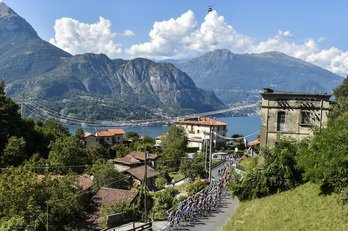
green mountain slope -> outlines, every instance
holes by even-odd
[[[22,95],[28,99],[27,104],[38,103],[54,111],[55,114],[62,113],[66,116],[84,118],[110,120],[130,118],[134,119],[147,118],[154,118],[158,115],[173,115],[188,114],[227,108],[213,93],[198,89],[190,77],[169,63],[156,63],[147,59],[123,60],[119,59],[111,60],[105,55],[87,54],[73,56],[50,44],[40,39],[35,31],[27,22],[8,7],[0,1],[0,80],[4,79],[6,83],[6,94],[18,101]],[[29,111],[33,114],[38,111],[33,104]],[[46,112],[40,117],[44,117],[50,113]]]
[[[0,3],[0,80],[5,79],[7,83],[17,80],[29,78],[46,72],[56,67],[60,62],[61,58],[66,57],[70,57],[71,55],[64,51],[39,38],[35,31],[24,19],[19,16],[11,9],[1,2]]]

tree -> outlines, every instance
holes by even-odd
[[[114,165],[112,164],[106,163],[108,162],[102,159],[99,159],[89,170],[90,173],[93,173],[94,178],[93,181],[93,189],[96,191],[102,187],[114,188],[123,189],[129,189],[130,186],[126,176],[115,169]]]
[[[265,164],[259,167],[248,169],[247,173],[241,178],[235,178],[228,186],[231,191],[233,196],[237,196],[240,201],[250,200],[270,195],[293,188],[303,183],[302,174],[303,172],[299,166],[297,161],[298,151],[298,145],[294,140],[283,138],[278,140],[274,147],[270,149],[266,148],[263,152],[266,157]]]
[[[345,113],[338,118],[329,121],[327,128],[322,128],[321,131],[316,133],[312,140],[306,145],[301,148],[301,154],[299,158],[299,161],[305,172],[304,174],[305,178],[312,181],[321,183],[321,191],[326,194],[333,192],[340,193],[348,193],[348,118],[348,113]],[[347,195],[345,200],[348,199]]]
[[[5,147],[3,156],[2,157],[2,163],[6,166],[12,165],[13,166],[17,166],[21,164],[27,157],[25,149],[26,143],[23,138],[18,138],[14,136],[13,136],[8,139],[8,142]]]
[[[77,175],[71,174],[61,178],[54,178],[48,175],[40,180],[35,173],[23,168],[11,168],[3,170],[0,176],[0,227],[6,227],[10,226],[14,227],[19,225],[22,226],[24,221],[25,227],[29,230],[46,230],[47,218],[47,204],[48,206],[48,221],[50,230],[68,230],[73,228],[82,217],[87,208],[88,196],[86,193],[82,193],[82,189],[78,184]]]
[[[204,165],[205,165],[205,161],[204,154],[206,153],[199,153],[201,154],[196,153],[193,158],[194,159],[187,160],[189,159],[183,159],[181,162],[179,170],[186,178],[190,178],[192,181],[196,179],[198,177],[203,177],[205,172]]]
[[[164,188],[167,182],[167,180],[163,177],[160,177],[156,178],[155,184],[157,188],[162,189],[160,188]]]
[[[334,89],[335,100],[329,115],[327,126],[315,131],[313,138],[307,140],[300,148],[299,162],[304,171],[304,175],[305,179],[320,183],[321,187],[322,193],[327,194],[334,192],[339,194],[342,199],[348,201],[348,79],[344,78],[343,84]]]
[[[116,144],[112,146],[109,150],[109,156],[113,158],[115,157],[117,158],[121,158],[132,152],[132,149],[124,145]]]
[[[88,148],[87,151],[89,155],[90,161],[91,159],[93,163],[94,162],[101,158],[104,159],[108,159],[109,155],[107,150],[104,146],[100,144],[95,144],[97,145],[93,145]]]
[[[79,139],[73,136],[69,136],[63,137],[58,138],[55,142],[51,142],[49,146],[50,150],[48,159],[51,166],[74,166],[87,165],[92,163],[88,157],[87,150],[83,148],[81,143]],[[56,169],[62,172],[65,173],[68,171],[68,168],[58,168]],[[75,171],[80,173],[83,172],[83,167],[81,168],[74,168],[74,172]]]
[[[333,93],[335,97],[334,103],[329,115],[329,119],[335,119],[339,117],[345,113],[348,112],[348,77],[343,80],[343,83],[333,90]]]
[[[232,148],[238,148],[240,150],[244,150],[246,148],[244,142],[244,135],[240,134],[235,134],[230,138],[234,138],[235,139],[232,145],[231,144]]]
[[[133,142],[137,141],[139,138],[139,136],[137,132],[131,131],[129,132],[127,132],[125,136],[125,139],[128,140],[130,139]]]
[[[80,140],[84,138],[84,130],[81,128],[77,128],[76,132],[75,130],[75,135],[74,136],[79,138]]]
[[[154,199],[154,204],[151,211],[155,216],[156,217],[161,217],[161,218],[165,217],[165,211],[173,207],[175,202],[175,196],[178,192],[178,190],[173,188],[174,187],[169,187],[165,189],[157,192],[156,192],[153,197]]]
[[[32,155],[29,160],[25,160],[22,165],[24,168],[31,169],[31,171],[36,173],[39,174],[46,174],[48,171],[48,160],[41,157],[42,156],[38,153],[36,153]]]
[[[161,146],[162,148],[162,152],[160,164],[160,168],[164,169],[168,168],[166,169],[178,170],[179,168],[181,158],[185,156],[186,154],[186,149],[188,141],[185,129],[181,126],[173,125],[173,126],[169,128],[167,133],[166,135],[162,140]]]
[[[256,168],[258,167],[258,157],[253,157],[255,158],[245,156],[244,155],[239,163],[239,165],[240,165],[247,171],[251,171]]]
[[[8,137],[15,136],[20,137],[19,130],[19,124],[21,120],[21,117],[18,111],[20,109],[19,108],[18,104],[9,97],[5,95],[5,85],[4,81],[1,81],[0,86],[0,141],[0,155],[1,155],[7,141],[6,137]]]
[[[15,215],[9,219],[1,224],[0,229],[2,231],[9,231],[18,230],[22,230],[24,231],[29,230],[28,228],[25,220],[24,217],[16,215]]]
[[[205,186],[200,177],[198,177],[194,183],[189,185],[187,189],[186,190],[187,194],[191,196],[195,194],[203,189],[204,189]]]
[[[70,136],[70,133],[68,128],[63,126],[63,123],[60,122],[51,118],[49,118],[44,122],[43,127],[43,129],[47,135],[50,135],[54,137],[55,139],[61,137],[65,137]]]
[[[147,152],[145,151],[152,152],[153,152],[155,148],[154,146],[155,144],[155,139],[146,135],[147,136],[144,136],[142,140],[136,141],[133,145],[133,150],[141,152]]]
[[[100,211],[100,217],[102,217],[102,219],[99,228],[103,229],[106,228],[106,216],[112,214],[120,213],[122,217],[122,221],[125,222],[134,219],[136,214],[136,206],[133,205],[133,206],[126,204],[125,200],[124,199],[120,199],[115,202],[115,203],[108,205],[103,204]]]

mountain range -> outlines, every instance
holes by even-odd
[[[172,116],[210,111],[227,108],[227,106],[243,105],[256,102],[261,99],[259,91],[266,87],[282,91],[286,91],[318,93],[331,92],[333,88],[342,83],[343,78],[321,68],[278,52],[270,52],[258,54],[234,54],[228,50],[216,50],[205,54],[199,57],[187,60],[167,60],[159,62],[143,58],[138,58],[130,60],[116,59],[109,59],[106,55],[89,53],[80,55],[72,55],[41,39],[29,23],[0,1],[0,80],[5,80],[6,88],[6,94],[18,101],[21,100],[27,104],[25,113],[31,116],[41,113],[37,118],[43,118],[51,116],[63,115],[67,118],[82,118],[92,120],[149,119],[168,115]]]
[[[261,99],[259,92],[264,88],[270,88],[278,91],[312,93],[332,93],[333,89],[343,82],[343,78],[329,71],[296,58],[291,57],[279,52],[267,52],[259,54],[233,54],[230,50],[222,49],[209,52],[199,57],[188,60],[180,61],[170,61],[190,76],[200,88],[214,91],[219,98],[226,104],[230,106],[234,105],[254,103]]]
[[[215,95],[212,91],[206,91],[199,89],[188,75],[169,63],[157,63],[148,59],[138,58],[132,60],[110,59],[104,54],[94,54],[72,55],[40,39],[33,28],[10,8],[0,1],[0,79],[6,80],[6,94],[18,100],[24,95],[26,102],[47,108],[46,115],[54,110],[56,114],[63,114],[70,117],[77,116],[84,118],[109,120],[128,119],[152,118],[156,115],[165,114],[173,115],[203,112],[227,108]],[[33,107],[28,108],[32,114],[37,108]]]

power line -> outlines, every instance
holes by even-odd
[[[227,137],[220,135],[222,134],[215,133],[215,135],[219,136],[219,137],[224,139],[227,140],[232,140],[243,139],[251,136],[256,134],[260,132],[260,130],[259,130],[255,132],[246,136],[234,138]]]
[[[112,121],[90,120],[85,120],[81,119],[71,116],[66,116],[52,110],[47,107],[40,104],[36,101],[29,98],[23,98],[23,101],[27,103],[26,105],[30,105],[31,109],[30,111],[37,114],[41,118],[47,118],[50,116],[69,123],[78,125],[85,124],[89,126],[101,126],[106,123],[110,123],[114,125],[104,125],[110,127],[120,127],[125,124],[133,126],[138,125],[142,123],[155,123],[172,122],[181,118],[187,118],[192,117],[192,114],[173,117],[159,118],[154,119],[138,120],[128,120]],[[256,104],[250,104],[252,105],[247,105],[219,110],[213,111],[194,114],[195,117],[201,117],[211,115],[224,113],[229,111],[240,110],[254,107],[259,105]],[[41,115],[43,114],[39,111],[43,111],[45,115]],[[34,111],[35,108],[35,112]]]

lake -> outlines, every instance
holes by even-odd
[[[247,139],[249,142],[255,140],[260,132],[259,132],[261,124],[261,116],[250,116],[246,117],[217,117],[216,120],[230,124],[227,127],[227,136],[230,137],[235,134],[243,134],[244,136],[248,136]],[[126,133],[130,131],[137,132],[141,136],[146,135],[154,138],[161,135],[165,134],[170,126],[148,126],[146,127],[116,127],[118,128],[122,128]],[[95,133],[96,128],[100,131],[115,127],[83,127],[84,132]],[[75,134],[78,127],[74,126],[68,126],[69,130],[71,134]]]

